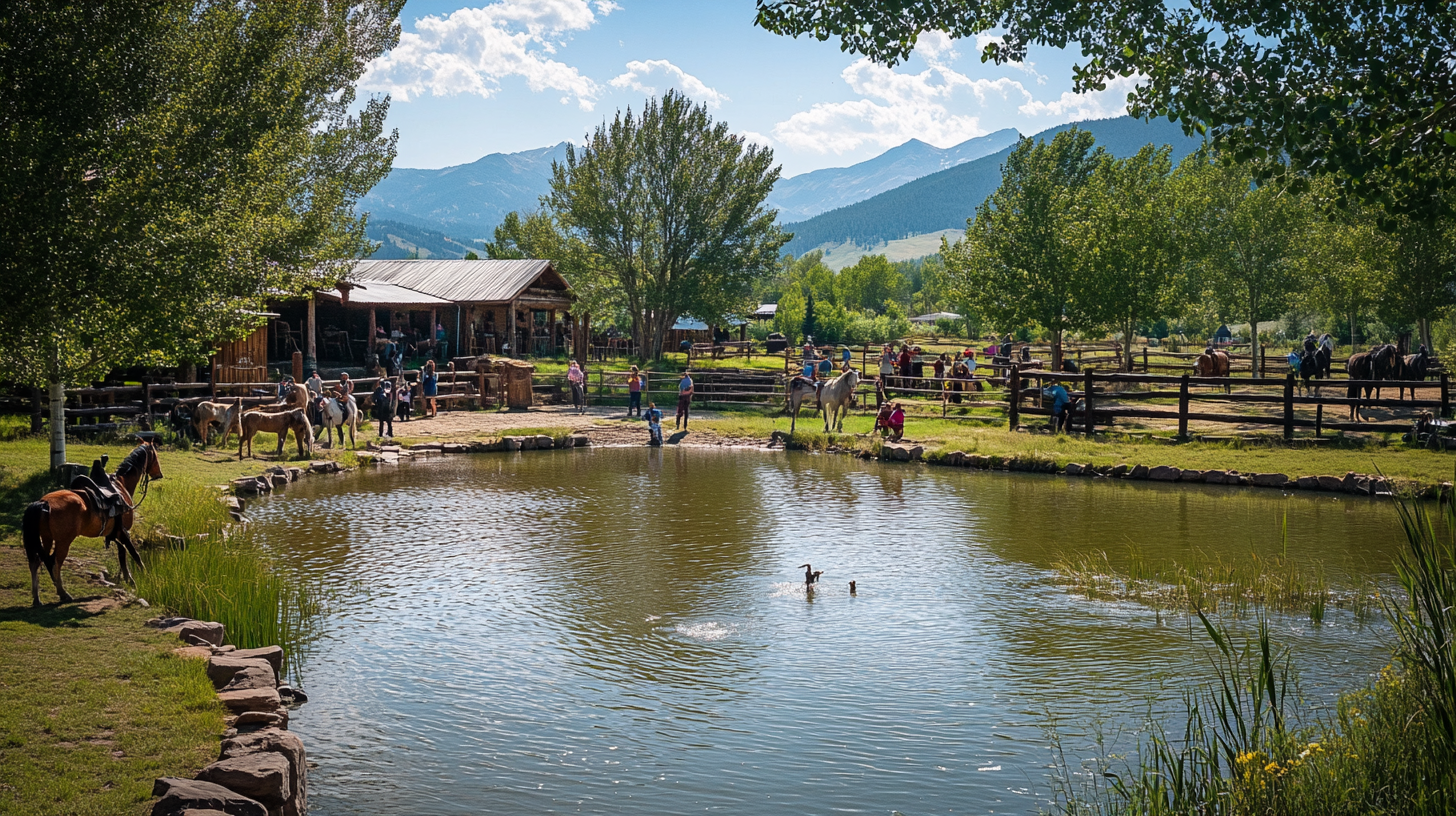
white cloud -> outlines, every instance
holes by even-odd
[[[772,147],[773,143],[771,138],[758,132],[745,130],[738,133],[749,144],[754,144],[763,147]]]
[[[443,96],[466,93],[489,97],[499,91],[502,80],[519,76],[533,92],[549,90],[564,92],[566,100],[574,99],[581,108],[590,111],[601,91],[600,85],[571,66],[551,58],[572,32],[587,30],[601,18],[620,7],[609,0],[501,0],[479,8],[462,8],[444,17],[432,15],[416,20],[414,32],[403,33],[397,47],[371,64],[360,83],[364,89],[386,91],[402,102],[426,94]]]
[[[665,78],[667,87],[675,87],[696,102],[704,103],[711,108],[717,108],[729,98],[667,60],[634,60],[625,64],[626,72],[610,80],[610,85],[622,89],[632,89],[653,96],[658,94],[657,87],[648,84],[647,79],[655,75]]]
[[[1030,102],[1033,98],[1019,82],[1010,78],[972,79],[940,62],[940,54],[953,54],[946,40],[929,43],[931,51],[920,51],[931,66],[919,73],[899,73],[862,58],[849,66],[840,75],[860,99],[831,103],[819,103],[775,125],[773,132],[778,141],[789,147],[820,152],[846,153],[868,144],[889,148],[914,138],[944,147],[987,133],[976,116],[953,112],[949,104],[954,96],[969,95],[982,105],[992,97]]]
[[[1065,91],[1058,99],[1047,102],[1030,100],[1018,108],[1019,112],[1027,116],[1048,117],[1051,125],[1084,120],[1108,118],[1124,115],[1127,111],[1127,96],[1141,80],[1141,76],[1118,77],[1109,82],[1104,90],[1078,94]]]

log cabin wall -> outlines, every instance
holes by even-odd
[[[267,324],[260,326],[244,338],[223,344],[215,358],[217,383],[267,382],[268,340]]]

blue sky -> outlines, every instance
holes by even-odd
[[[372,65],[360,84],[366,92],[392,94],[391,125],[400,131],[397,166],[433,168],[470,162],[488,153],[528,150],[580,138],[623,107],[639,107],[647,96],[674,87],[709,105],[714,116],[753,139],[772,146],[786,176],[865,160],[913,137],[943,147],[1010,126],[1028,134],[1066,122],[1123,114],[1128,83],[1084,96],[1070,94],[1072,55],[1049,50],[1032,53],[1026,65],[998,66],[980,63],[980,44],[933,34],[924,38],[912,60],[891,70],[840,51],[838,43],[775,36],[753,26],[754,0],[512,0],[478,1],[412,0],[401,15],[404,33],[399,47]]]

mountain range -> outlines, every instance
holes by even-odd
[[[874,248],[899,239],[965,227],[966,218],[1000,184],[1002,164],[1020,136],[1015,129],[1005,129],[943,149],[913,139],[876,157],[848,167],[823,169],[780,180],[765,203],[779,210],[779,220],[794,237],[784,250],[797,255],[816,248],[853,247]],[[472,163],[437,169],[396,168],[360,201],[359,210],[370,214],[367,235],[381,246],[372,257],[460,258],[468,251],[483,253],[481,245],[510,211],[535,209],[548,190],[552,163],[565,160],[566,142],[550,147],[510,154],[492,153]],[[1130,156],[1147,144],[1171,144],[1175,162],[1198,146],[1198,140],[1186,137],[1178,126],[1162,120],[1148,122],[1123,117],[1074,124],[1093,133],[1099,145],[1118,157]],[[1064,125],[1033,136],[1044,139],[1075,125]]]

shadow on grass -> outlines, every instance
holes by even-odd
[[[13,484],[6,480],[0,480],[0,537],[19,536],[20,532],[21,517],[26,505],[38,499],[52,488],[49,472],[37,471]]]
[[[74,627],[80,622],[96,616],[100,612],[91,612],[82,607],[86,602],[104,599],[106,595],[90,595],[88,596],[76,596],[71,603],[50,602],[34,608],[28,604],[0,607],[0,623],[12,621],[25,623],[45,628]],[[42,576],[42,581],[49,581],[48,576]],[[45,586],[42,590],[44,598]]]

